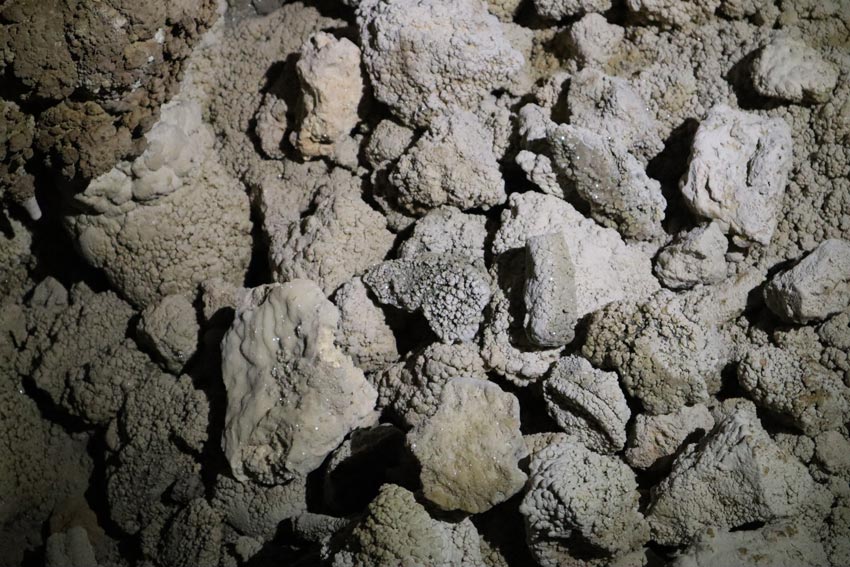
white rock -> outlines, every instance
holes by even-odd
[[[758,93],[764,96],[781,99],[796,103],[823,103],[829,99],[838,80],[838,68],[833,64],[823,59],[820,53],[807,45],[802,41],[783,34],[776,37],[761,50],[752,64],[751,75],[753,86]]]
[[[765,289],[765,299],[768,306],[772,311],[784,319],[799,323],[824,319],[833,314],[844,310],[850,303],[850,241],[835,239],[829,239],[820,244],[795,266],[774,276]]]
[[[680,289],[690,288],[698,284],[712,284],[720,282],[727,277],[726,253],[728,246],[727,240],[717,222],[713,222],[679,234],[675,240],[658,254],[653,272],[667,288]]]
[[[765,245],[769,243],[775,229],[788,175],[792,165],[792,140],[789,125],[782,118],[764,118],[756,114],[733,109],[725,105],[714,106],[698,128],[693,141],[688,170],[680,183],[684,198],[693,211],[705,217],[718,220],[726,231],[739,236],[745,241],[753,241]]]

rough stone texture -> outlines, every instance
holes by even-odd
[[[847,308],[850,304],[850,241],[845,240],[831,239],[822,242],[795,266],[774,276],[765,288],[765,299],[768,306],[774,313],[787,320],[799,323],[805,323],[815,320],[822,320]]]
[[[618,138],[604,138],[584,128],[567,125],[560,125],[549,130],[547,138],[552,151],[552,161],[557,173],[574,185],[575,192],[589,204],[593,217],[603,225],[618,229],[624,237],[641,240],[651,240],[665,237],[661,225],[666,207],[659,182],[648,177],[641,163],[630,154]]]
[[[655,261],[654,272],[664,285],[671,289],[687,289],[699,284],[715,284],[726,278],[727,274],[726,252],[728,247],[728,242],[717,222],[712,222],[678,234],[674,241],[662,249]]]
[[[387,416],[405,428],[416,427],[435,414],[439,408],[444,386],[451,380],[459,377],[486,380],[487,376],[483,362],[476,346],[469,343],[450,344],[434,343],[420,352],[412,353],[404,362],[396,364],[379,374],[374,381],[379,394],[378,407],[385,411]]]
[[[600,13],[588,13],[570,27],[567,38],[572,54],[579,63],[586,65],[604,65],[615,53],[622,43],[625,36],[625,29],[618,25],[609,23]]]
[[[715,420],[705,405],[685,406],[674,413],[653,416],[646,414],[637,415],[629,434],[629,441],[624,456],[626,460],[632,467],[645,469],[664,464],[680,447],[685,440],[700,430],[704,433],[711,431],[715,424]]]
[[[481,513],[506,500],[521,490],[526,480],[526,475],[519,469],[518,462],[528,454],[520,431],[519,403],[513,395],[505,393],[495,384],[485,381],[460,377],[450,380],[442,389],[438,412],[408,433],[408,445],[421,466],[420,476],[424,497],[443,510],[460,510],[470,513]]]
[[[331,562],[332,567],[354,567],[364,565],[388,566],[393,565],[425,565],[437,567],[450,567],[458,565],[478,565],[482,563],[479,547],[478,535],[473,524],[468,518],[460,522],[451,523],[431,518],[425,508],[418,503],[410,491],[392,484],[382,486],[378,495],[369,506],[364,516],[357,521],[350,533],[332,555]]]
[[[524,294],[524,301],[526,308],[525,326],[528,337],[535,344],[542,347],[555,347],[562,346],[572,341],[575,335],[575,325],[577,321],[576,297],[574,267],[565,235],[561,231],[550,234],[530,237],[526,245],[526,278]]]
[[[754,412],[739,409],[721,421],[708,437],[697,445],[689,446],[675,461],[670,475],[652,489],[652,501],[648,514],[654,540],[662,544],[677,545],[691,541],[709,526],[726,529],[757,521],[767,522],[784,519],[794,519],[802,525],[818,520],[826,514],[821,493],[803,465],[777,447],[761,426]]]
[[[364,64],[372,84],[376,98],[389,106],[399,119],[411,126],[426,126],[437,115],[445,113],[452,105],[471,111],[493,90],[509,86],[524,63],[522,55],[514,49],[505,38],[499,20],[488,13],[484,4],[476,0],[368,0],[360,3],[357,14]],[[452,18],[444,17],[451,12]]]
[[[364,150],[364,156],[368,164],[375,170],[380,169],[386,164],[395,161],[404,153],[414,140],[415,135],[414,131],[389,119],[384,119],[377,124],[371,134]]]
[[[794,522],[780,522],[755,530],[732,532],[710,528],[700,535],[699,539],[674,560],[670,567],[699,567],[729,565],[744,567],[819,567],[829,564],[823,545],[818,540],[816,535],[798,527]]]
[[[534,0],[533,2],[536,13],[546,18],[554,20],[558,20],[568,17],[577,16],[589,12],[604,12],[611,8],[611,0]]]
[[[112,170],[93,180],[83,192],[75,196],[72,210],[65,222],[84,259],[104,272],[112,284],[133,304],[143,307],[171,294],[193,292],[200,281],[213,277],[220,277],[241,284],[250,256],[251,241],[248,199],[238,182],[224,171],[213,150],[214,138],[209,126],[203,123],[199,105],[194,101],[176,100],[164,107],[159,121],[146,136],[148,147],[134,162],[121,162]]]
[[[745,242],[757,242],[764,245],[769,244],[775,230],[788,176],[792,165],[792,140],[789,125],[780,118],[764,118],[756,114],[733,109],[721,104],[712,108],[697,130],[693,141],[688,169],[680,184],[682,193],[687,203],[695,213],[719,221],[724,230],[738,236]]]
[[[372,372],[380,370],[399,359],[395,337],[381,309],[369,296],[368,290],[360,278],[354,278],[339,288],[334,297],[334,302],[339,311],[339,324],[336,334],[336,341],[339,346],[353,361],[355,365],[365,372]]]
[[[565,441],[551,445],[534,455],[531,461],[529,487],[520,507],[525,523],[528,543],[534,557],[543,567],[557,567],[563,565],[580,565],[583,557],[599,558],[600,564],[639,548],[649,539],[649,528],[638,508],[639,495],[634,475],[626,465],[614,457],[598,455],[579,443]]]
[[[493,240],[492,251],[496,256],[523,246],[529,238],[559,230],[564,232],[574,266],[577,309],[577,316],[582,317],[599,309],[612,302],[626,299],[637,300],[648,296],[660,287],[651,273],[651,265],[649,257],[637,247],[626,245],[615,230],[603,228],[582,215],[564,200],[552,196],[530,192],[510,195],[509,208],[502,213],[502,223]]]
[[[190,299],[184,295],[170,295],[155,304],[149,305],[142,313],[137,329],[140,342],[152,350],[166,370],[177,375],[197,350],[200,330],[195,309]]]
[[[445,256],[437,254],[422,254],[413,259],[406,258],[387,261],[371,269],[363,276],[363,280],[381,303],[392,305],[409,312],[421,311],[434,333],[445,342],[473,340],[483,319],[483,310],[489,301],[491,294],[489,278],[484,271],[469,264],[468,260],[462,257]]]
[[[359,119],[357,113],[363,89],[363,82],[360,72],[360,49],[347,38],[337,39],[329,33],[317,32],[305,43],[296,66],[302,90],[298,112],[300,128],[297,133],[293,133],[293,144],[306,158],[333,154],[335,144],[355,127]]]
[[[620,452],[626,443],[626,426],[631,414],[615,373],[596,370],[582,357],[565,357],[557,362],[543,384],[543,394],[548,413],[568,435],[594,451],[603,454]]]
[[[270,485],[291,478],[293,474],[306,474],[315,469],[352,429],[371,425],[377,419],[374,410],[377,393],[351,361],[333,342],[338,323],[338,312],[314,283],[306,280],[297,280],[284,284],[272,284],[253,289],[237,308],[234,322],[222,341],[222,374],[228,398],[223,447],[235,477],[243,482],[251,478]]]
[[[818,51],[808,46],[802,41],[783,34],[779,34],[758,53],[752,64],[751,75],[754,89],[763,96],[781,99],[796,103],[823,103],[829,99],[838,79],[838,68],[832,63],[825,60]]]
[[[317,185],[307,208],[310,212],[302,218],[292,218],[291,204],[283,200],[270,201],[265,213],[264,228],[270,241],[269,256],[275,279],[282,282],[298,278],[310,279],[318,283],[328,296],[342,284],[383,260],[393,245],[393,235],[385,228],[386,223],[382,215],[370,207],[361,197],[360,179],[337,167],[329,176],[314,181]]]
[[[720,6],[721,0],[691,0],[684,2],[677,0],[626,0],[626,5],[630,11],[634,12],[640,17],[651,22],[657,23],[663,27],[684,27],[690,24],[700,24],[712,17],[716,9]]]
[[[641,163],[646,163],[664,147],[661,135],[661,126],[636,89],[625,79],[608,75],[594,68],[585,68],[570,79],[567,102],[571,126],[586,128],[607,139],[619,140]]]
[[[748,351],[739,365],[738,378],[742,387],[759,406],[782,415],[807,435],[814,436],[823,431],[838,428],[850,419],[850,390],[837,374],[826,369],[815,360],[805,359],[777,347],[767,346]]]
[[[477,265],[484,267],[484,249],[487,236],[486,216],[464,213],[453,207],[445,206],[434,209],[416,222],[410,235],[399,247],[398,256],[402,258],[414,258],[421,253],[429,253],[458,256],[465,256]]]
[[[488,209],[505,201],[506,197],[497,159],[492,150],[492,136],[470,111],[454,111],[431,120],[429,129],[399,160],[395,169],[390,175],[389,180],[397,190],[396,203],[410,214],[420,215],[438,206],[449,205],[464,209],[477,208]]]

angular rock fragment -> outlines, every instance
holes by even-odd
[[[563,565],[578,565],[588,558],[592,558],[591,566],[609,564],[614,559],[642,546],[649,538],[649,527],[638,509],[639,495],[634,475],[630,469],[617,458],[596,454],[580,443],[565,441],[551,445],[534,455],[531,461],[529,486],[520,508],[525,521],[527,540],[535,559],[544,567],[557,567]]]
[[[563,199],[532,192],[510,195],[509,208],[502,213],[502,223],[493,240],[492,248],[494,255],[500,255],[511,250],[523,247],[529,238],[557,231],[563,231],[571,253],[575,276],[577,317],[582,317],[597,310],[614,301],[626,299],[638,300],[647,297],[660,287],[651,273],[651,263],[649,257],[637,247],[626,245],[615,230],[603,228],[584,216]]]
[[[574,267],[565,236],[561,231],[546,235],[536,236],[529,239],[526,245],[526,277],[524,300],[526,308],[525,327],[530,341],[542,347],[553,347],[562,346],[572,341],[575,335],[575,325],[577,321],[576,297]]]
[[[657,257],[654,269],[655,274],[665,286],[671,289],[687,289],[699,284],[715,284],[726,278],[727,268],[725,254],[729,245],[717,221],[707,224],[679,234],[673,242],[661,250]]]
[[[624,455],[626,460],[633,468],[647,469],[664,462],[666,457],[673,455],[688,437],[700,430],[706,433],[712,430],[715,424],[714,417],[704,404],[684,407],[674,413],[658,415],[638,414],[629,435],[629,441]]]
[[[251,478],[266,484],[274,484],[314,470],[351,430],[370,425],[377,419],[374,410],[377,393],[334,341],[339,313],[314,282],[296,280],[284,284],[265,285],[252,290],[237,308],[234,322],[222,341],[222,374],[228,397],[223,444],[224,451],[235,477],[243,482]]]
[[[445,342],[472,340],[477,333],[483,317],[483,310],[491,296],[489,278],[484,271],[473,266],[463,257],[447,257],[436,254],[423,254],[411,259],[407,258],[387,261],[369,270],[362,278],[381,303],[392,305],[410,312],[421,311],[436,335]]]
[[[818,51],[808,46],[802,41],[783,34],[777,36],[760,51],[752,63],[751,74],[753,86],[758,93],[764,96],[781,99],[796,103],[823,103],[829,99],[838,79],[838,69],[833,63],[826,61]]]
[[[730,565],[741,567],[819,567],[830,564],[823,546],[815,534],[806,529],[801,529],[793,520],[769,524],[756,530],[732,532],[713,528],[706,529],[694,543],[672,561],[671,567],[698,567]]]
[[[487,235],[485,216],[464,213],[454,207],[444,206],[433,210],[417,221],[410,236],[400,246],[398,255],[402,258],[412,258],[423,253],[431,253],[467,257],[473,262],[483,267],[485,242]]]
[[[451,380],[443,387],[437,412],[408,433],[408,445],[421,466],[420,476],[424,497],[443,510],[460,510],[470,513],[481,513],[513,496],[523,487],[527,476],[519,469],[518,462],[528,453],[519,428],[519,404],[514,396],[504,392],[495,384],[486,381],[460,377]]]
[[[302,88],[302,95],[298,111],[300,128],[292,137],[293,145],[306,157],[329,155],[334,152],[334,145],[354,128],[359,120],[357,112],[363,90],[363,82],[360,72],[360,49],[347,38],[337,39],[329,33],[319,32],[312,36],[302,48],[296,67]]]
[[[664,232],[661,226],[666,206],[659,182],[648,177],[643,167],[617,139],[606,139],[584,128],[567,125],[560,125],[549,130],[547,138],[552,151],[552,161],[558,173],[573,184],[577,194],[590,205],[591,212],[595,219],[604,225],[617,228],[624,237],[642,240],[652,240],[663,236]]]
[[[505,39],[499,20],[488,13],[484,3],[476,0],[368,0],[360,3],[357,14],[364,63],[377,99],[389,106],[399,119],[411,126],[427,126],[432,119],[453,105],[471,111],[493,90],[509,86],[524,63],[522,55]]]
[[[328,296],[340,285],[384,259],[393,244],[393,236],[386,228],[386,222],[382,215],[370,207],[362,198],[360,192],[360,180],[344,170],[337,168],[327,177],[321,177],[310,203],[310,213],[302,218],[288,219],[281,216],[292,211],[277,211],[287,203],[276,204],[265,215],[264,228],[270,240],[269,257],[275,279],[282,282],[298,278],[310,279],[318,283]]]
[[[430,124],[429,129],[399,160],[389,179],[398,192],[396,202],[410,214],[420,215],[438,206],[449,205],[465,210],[472,208],[488,209],[503,202],[506,198],[504,186],[496,156],[492,152],[492,134],[486,130],[475,115],[466,111],[454,111],[436,118]]]
[[[351,358],[355,365],[365,372],[377,371],[394,362],[399,358],[395,337],[380,307],[369,297],[367,288],[360,278],[354,278],[339,288],[334,297],[334,302],[340,313],[339,324],[336,335],[336,341],[340,348]]]
[[[825,515],[829,504],[824,502],[818,488],[803,465],[777,447],[761,426],[754,412],[739,410],[726,417],[700,444],[689,446],[676,460],[669,476],[653,488],[648,516],[654,540],[665,545],[678,545],[691,541],[707,527],[727,529],[758,521],[765,522],[786,519],[815,522]]]
[[[483,361],[475,345],[468,343],[451,344],[433,343],[420,352],[409,355],[405,361],[394,365],[379,374],[374,381],[379,394],[379,408],[387,411],[390,418],[407,428],[416,427],[435,414],[439,408],[443,389],[450,380],[461,377],[486,380],[487,376]]]
[[[445,567],[456,565],[482,565],[477,531],[469,518],[456,523],[433,519],[410,491],[392,484],[385,484],[369,506],[363,517],[357,520],[349,534],[331,554],[330,564],[334,567],[353,567],[363,565],[422,565]]]
[[[149,305],[142,313],[138,326],[139,340],[151,348],[167,371],[173,374],[178,374],[195,352],[197,348],[200,330],[195,309],[187,296],[179,294],[167,296],[155,304]]]
[[[689,0],[684,2],[677,0],[626,0],[626,7],[640,17],[646,20],[657,23],[666,28],[672,27],[677,28],[684,27],[690,24],[700,24],[712,17],[721,3],[721,0]]]
[[[738,378],[742,387],[759,406],[782,415],[807,435],[814,436],[823,431],[838,428],[850,419],[850,391],[838,375],[826,369],[816,361],[801,358],[785,350],[770,345],[748,351],[739,365]]]
[[[607,75],[601,71],[593,68],[586,68],[571,77],[567,101],[571,125],[592,131],[607,140],[617,140],[642,163],[646,163],[664,147],[659,123],[635,88],[625,79]]]
[[[835,239],[831,239],[822,242],[795,266],[774,276],[765,288],[765,299],[769,308],[782,318],[798,323],[805,323],[815,320],[821,320],[850,306],[850,241]]]
[[[548,413],[570,437],[582,443],[593,451],[603,454],[620,452],[626,442],[626,426],[631,414],[615,373],[596,370],[582,357],[565,357],[557,362],[543,384],[543,393]]]
[[[719,221],[723,229],[741,238],[743,243],[754,242],[766,245],[770,242],[777,224],[777,217],[792,163],[792,140],[789,125],[782,118],[765,118],[753,113],[733,109],[723,104],[713,107],[698,128],[693,141],[687,173],[680,182],[681,191],[690,208],[697,214]]]

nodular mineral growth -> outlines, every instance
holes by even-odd
[[[73,567],[487,567],[850,566],[850,1],[836,0],[0,0],[0,566]]]

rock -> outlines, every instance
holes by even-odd
[[[753,113],[733,109],[723,104],[713,107],[698,128],[693,141],[687,173],[680,182],[681,191],[690,208],[697,214],[719,221],[725,232],[730,232],[742,239],[741,243],[754,242],[767,246],[773,235],[787,180],[792,164],[792,140],[789,125],[782,118],[765,118]]]
[[[751,76],[754,89],[763,96],[780,99],[796,103],[823,103],[829,100],[838,80],[838,68],[832,63],[825,60],[818,51],[806,45],[803,41],[781,34],[773,38],[758,54],[752,63]]]
[[[625,452],[625,459],[632,467],[646,469],[665,462],[667,457],[673,455],[687,438],[700,430],[704,433],[711,431],[715,424],[715,420],[705,405],[684,406],[674,413],[658,415],[638,414],[629,435],[628,447]]]
[[[525,326],[528,337],[533,343],[543,347],[553,347],[562,346],[572,341],[575,335],[574,329],[577,320],[576,296],[574,267],[564,234],[560,232],[531,237],[526,244],[526,277],[524,297],[526,309]]]
[[[655,274],[665,286],[671,289],[687,289],[699,284],[713,284],[721,281],[727,277],[727,268],[725,256],[728,244],[718,222],[712,222],[687,231],[680,232],[672,243],[662,249],[657,257],[654,269]]]
[[[497,385],[485,381],[466,378],[455,378],[444,386],[438,411],[429,419],[412,430],[408,436],[408,444],[421,466],[421,478],[424,497],[444,510],[460,510],[470,513],[480,513],[509,498],[521,490],[527,477],[518,467],[518,461],[528,455],[520,430],[519,405],[515,397],[502,391]]]
[[[807,323],[814,320],[821,320],[850,306],[850,242],[845,240],[831,239],[822,242],[795,266],[774,276],[765,288],[765,299],[768,306],[774,313],[787,320],[798,323]]]

